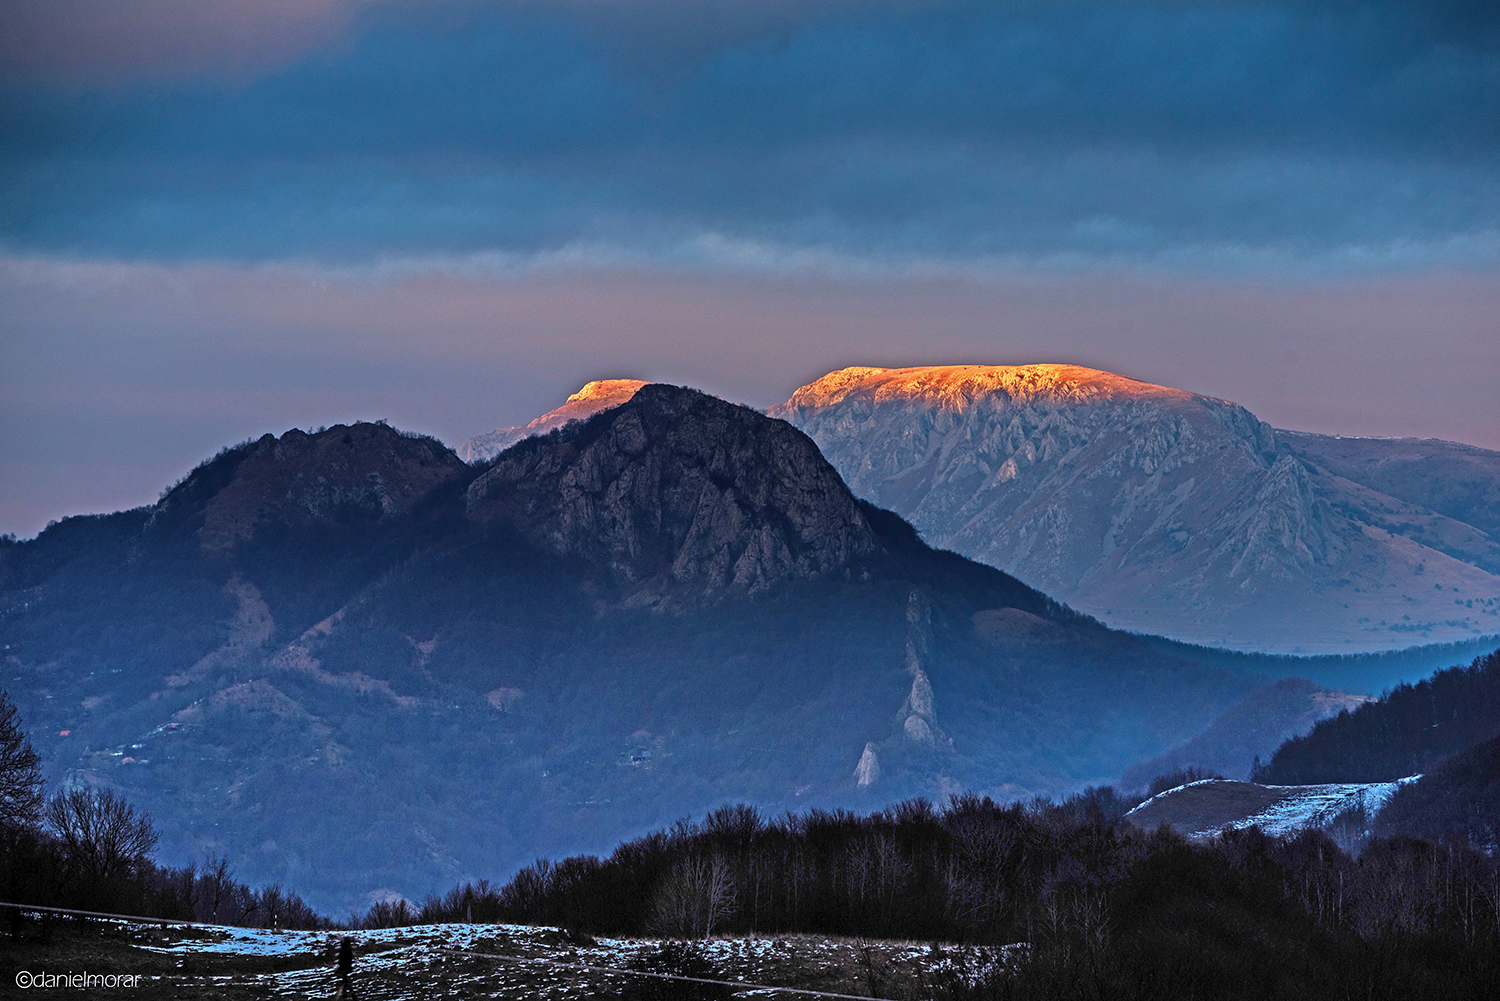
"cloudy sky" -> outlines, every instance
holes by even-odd
[[[783,401],[796,386],[840,366],[1073,361],[1237,401],[1277,426],[1349,434],[1434,436],[1500,447],[1500,6],[1480,0],[1005,0],[0,0],[6,29],[0,36],[0,530],[31,536],[53,517],[144,504],[204,457],[250,435],[377,417],[451,441],[534,417],[590,378],[627,376],[690,384],[759,407]]]

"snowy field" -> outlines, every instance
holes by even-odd
[[[132,997],[209,998],[332,998],[339,987],[334,963],[340,940],[347,935],[354,943],[353,996],[365,1000],[440,998],[578,999],[621,996],[630,986],[670,985],[669,981],[607,971],[633,967],[664,972],[661,941],[580,937],[555,928],[508,925],[452,924],[358,931],[314,932],[96,922],[103,936],[98,957],[83,960],[96,969],[133,969],[144,976]],[[801,989],[802,993],[754,987],[726,989],[732,997],[813,998],[817,993],[894,998],[922,997],[928,984],[968,980],[1020,958],[1024,946],[988,948],[791,936],[716,939],[693,944],[700,961],[692,975],[738,983]],[[49,991],[30,991],[27,996],[50,996]]]
[[[1420,775],[1389,782],[1361,784],[1337,784],[1294,786],[1267,786],[1225,779],[1205,779],[1167,790],[1143,802],[1126,815],[1131,821],[1148,828],[1165,823],[1193,838],[1210,837],[1226,829],[1241,829],[1254,825],[1277,837],[1292,836],[1305,829],[1328,827],[1341,813],[1363,806],[1368,818],[1373,818],[1401,785],[1416,781]]]
[[[1328,826],[1340,813],[1362,806],[1371,820],[1383,808],[1395,791],[1403,785],[1416,781],[1422,776],[1413,776],[1392,782],[1365,784],[1340,784],[1282,787],[1292,791],[1289,795],[1244,820],[1227,826],[1241,829],[1255,824],[1271,835],[1281,837],[1291,836],[1303,830]]]

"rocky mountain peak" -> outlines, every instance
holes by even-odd
[[[627,401],[647,382],[631,379],[592,380],[567,398],[563,405],[521,426],[498,429],[469,439],[458,447],[457,453],[465,462],[478,462],[490,459],[519,441],[532,436],[546,433],[576,420],[583,420],[602,410],[617,406]]]
[[[226,452],[199,467],[160,501],[151,521],[159,525],[201,515],[197,533],[202,548],[211,551],[229,549],[250,538],[266,523],[294,526],[351,519],[376,521],[405,513],[432,490],[467,473],[467,468],[451,451],[433,438],[401,432],[382,423],[355,423],[308,433],[294,428],[279,437],[270,434]]]
[[[851,492],[808,437],[784,422],[689,389],[648,384],[625,403],[547,436],[522,442],[505,453],[467,491],[468,516],[481,523],[509,525],[548,550],[607,568],[632,603],[670,605],[734,591],[754,593],[784,579],[811,577],[848,567],[849,562],[880,547]]]
[[[1168,634],[1197,643],[1286,652],[1345,652],[1398,646],[1412,639],[1457,640],[1494,628],[1485,617],[1497,596],[1499,555],[1486,525],[1494,525],[1495,453],[1442,442],[1380,442],[1274,431],[1242,405],[1092,369],[1066,365],[844,368],[803,387],[772,412],[808,432],[856,493],[908,519],[929,543],[989,563],[1115,627]]]
[[[617,405],[626,401],[648,383],[642,380],[625,379],[591,380],[579,390],[568,397],[564,405],[602,402],[608,405]]]

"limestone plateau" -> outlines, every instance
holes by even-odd
[[[1438,440],[1343,438],[1274,429],[1237,404],[1074,365],[843,368],[803,387],[770,413],[806,431],[858,496],[903,515],[933,544],[998,567],[1112,626],[1245,651],[1344,653],[1461,640],[1500,631],[1500,453]]]

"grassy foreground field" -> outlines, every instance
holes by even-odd
[[[720,998],[752,996],[750,990],[580,969],[584,967],[630,969],[867,997],[901,999],[930,996],[935,985],[969,978],[1004,961],[1004,950],[795,936],[718,939],[687,945],[649,940],[596,939],[551,928],[506,925],[450,924],[374,930],[319,932],[170,927],[95,920],[82,927],[59,919],[43,940],[39,924],[28,922],[23,940],[0,945],[5,980],[0,995],[44,998],[117,993],[108,989],[50,988],[18,989],[18,973],[140,974],[138,987],[117,989],[124,997],[177,999],[332,998],[339,987],[334,958],[342,936],[354,939],[353,997],[370,1001],[428,998],[588,999],[593,998]],[[812,995],[758,990],[756,997],[793,999]]]

